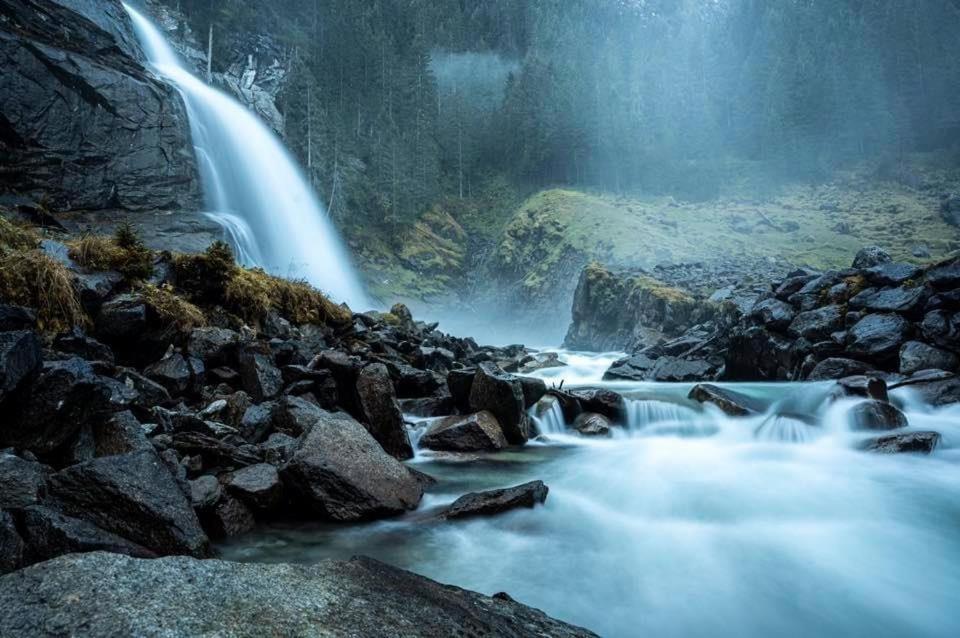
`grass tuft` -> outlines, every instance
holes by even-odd
[[[70,271],[61,263],[38,249],[10,251],[0,255],[0,297],[10,303],[36,309],[40,332],[54,334],[65,331],[75,326],[88,326],[89,319],[84,312]]]
[[[201,309],[177,295],[169,285],[158,287],[148,283],[140,287],[146,301],[163,323],[170,326],[179,332],[186,333],[196,328],[206,325],[206,319]]]
[[[68,243],[70,257],[83,267],[95,271],[113,270],[119,272],[129,281],[148,279],[153,273],[154,254],[143,243],[132,224],[125,222],[118,226],[113,237],[94,235],[86,235]]]

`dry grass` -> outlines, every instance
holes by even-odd
[[[83,310],[69,270],[60,262],[40,251],[35,249],[10,251],[0,257],[0,298],[11,303],[36,309],[39,331],[51,334],[59,333],[77,325],[84,326],[89,324],[89,319]]]
[[[83,267],[95,271],[114,270],[120,272],[128,280],[148,279],[153,273],[154,254],[143,244],[132,225],[127,223],[119,225],[114,236],[85,235],[68,243],[70,257]]]
[[[19,225],[11,221],[0,215],[0,251],[5,249],[10,250],[30,250],[38,247],[40,242],[40,237],[33,229]]]
[[[116,265],[124,259],[125,252],[115,244],[112,238],[98,235],[84,235],[78,239],[68,242],[69,256],[80,265],[94,271],[114,270]]]
[[[171,287],[166,285],[159,287],[150,284],[146,284],[140,289],[147,302],[164,324],[168,325],[179,332],[185,333],[202,326],[206,325],[206,319],[202,311],[196,306],[176,294]]]
[[[346,324],[353,317],[348,309],[332,302],[323,294],[305,282],[289,280],[273,276],[260,269],[248,269],[238,268],[228,283],[225,292],[225,303],[230,310],[248,320],[262,320],[271,309],[295,324]]]

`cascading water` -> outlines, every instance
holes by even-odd
[[[547,408],[537,412],[537,405],[532,408],[531,416],[540,434],[562,434],[566,432],[567,426],[563,412],[559,401],[554,400],[548,404]]]
[[[368,305],[364,291],[336,232],[313,191],[280,141],[256,116],[238,102],[201,81],[185,68],[160,31],[137,10],[125,4],[148,61],[157,73],[178,88],[186,104],[207,204],[213,212],[209,215],[221,225],[237,249],[238,257],[248,265],[260,266],[276,274],[305,279],[339,301],[344,301],[360,311]]]

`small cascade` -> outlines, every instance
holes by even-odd
[[[547,407],[539,406],[534,406],[531,410],[530,415],[540,434],[561,434],[566,432],[567,426],[559,400],[552,400]]]
[[[134,8],[124,4],[151,68],[178,89],[186,106],[207,206],[234,245],[241,260],[247,265],[257,265],[277,275],[304,279],[339,301],[344,301],[359,310],[369,305],[364,290],[350,262],[346,249],[313,190],[280,140],[257,116],[230,96],[209,86],[188,71],[158,28]]]
[[[815,436],[815,428],[801,420],[780,414],[771,414],[754,430],[754,437],[759,440],[790,443],[805,443],[811,441]]]
[[[701,418],[700,414],[692,408],[666,401],[648,399],[644,400],[626,400],[626,428],[631,431],[637,431],[651,425],[689,423]]]

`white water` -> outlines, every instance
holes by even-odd
[[[631,397],[629,427],[610,440],[552,433],[550,443],[462,461],[420,455],[417,468],[440,479],[420,510],[448,503],[467,491],[514,485],[538,477],[551,487],[545,507],[459,523],[427,521],[417,514],[395,520],[350,527],[320,525],[273,527],[224,546],[225,557],[242,560],[311,562],[324,558],[367,554],[451,584],[490,593],[502,591],[558,617],[611,637],[820,636],[954,638],[960,629],[960,407],[932,410],[901,390],[893,393],[915,430],[934,429],[944,436],[940,446],[931,456],[867,454],[856,448],[868,435],[850,430],[847,414],[856,401],[826,402],[829,384],[742,384],[734,388],[769,406],[767,414],[736,419],[685,400],[690,384],[616,383],[616,389]],[[564,353],[563,377],[597,386],[600,373],[595,356]]]
[[[145,17],[132,7],[123,5],[130,16],[147,58],[156,72],[179,89],[186,105],[207,204],[214,212],[211,216],[222,225],[242,261],[283,276],[305,279],[337,300],[346,302],[358,310],[364,310],[369,303],[343,246],[317,197],[282,144],[257,116],[232,98],[202,82],[185,68],[160,31]]]

